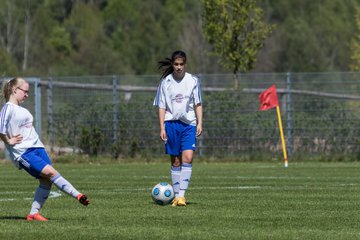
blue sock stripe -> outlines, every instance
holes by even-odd
[[[55,181],[62,176],[61,175],[61,174],[59,174],[55,176],[50,179],[53,183]]]
[[[175,172],[180,172],[181,171],[181,167],[180,166],[176,167],[175,166],[171,166],[171,170]]]
[[[192,167],[192,163],[183,163],[182,166],[183,167],[191,168]]]

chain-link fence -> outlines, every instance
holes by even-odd
[[[264,111],[258,111],[260,105],[258,99],[259,93],[275,83],[277,88],[287,151],[290,158],[318,158],[344,160],[351,159],[360,159],[360,73],[285,73],[283,74],[242,74],[236,82],[231,74],[205,75],[198,74],[201,80],[204,113],[203,134],[198,140],[196,153],[206,158],[230,157],[240,159],[258,159],[281,158],[282,152],[278,121],[275,109]],[[56,77],[38,80],[41,91],[36,92],[32,89],[33,97],[26,103],[29,108],[41,114],[41,122],[40,126],[43,140],[54,151],[69,151],[92,155],[110,155],[114,157],[137,157],[150,158],[164,155],[164,147],[159,138],[159,125],[157,115],[157,109],[152,106],[160,76],[91,76],[89,77]],[[40,96],[41,106],[35,103]]]

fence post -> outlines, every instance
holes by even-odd
[[[286,103],[287,121],[287,151],[288,157],[290,157],[292,152],[292,116],[291,97],[291,74],[289,71],[287,74],[286,87],[287,85]]]
[[[53,152],[54,150],[54,135],[53,116],[53,81],[52,77],[49,77],[48,79],[47,92],[47,103],[48,121],[48,131],[50,143],[50,151]]]
[[[117,135],[118,131],[118,120],[119,122],[118,113],[118,93],[117,89],[118,85],[118,77],[114,75],[112,78],[112,82],[113,88],[112,92],[113,102],[113,144],[119,145],[118,141],[117,143],[118,139]],[[114,158],[117,158],[118,154],[118,150],[117,147],[114,146],[113,155]]]
[[[40,79],[38,78],[32,78],[34,84],[35,102],[35,128],[37,132],[40,137],[42,136],[42,123],[41,104],[41,92]]]

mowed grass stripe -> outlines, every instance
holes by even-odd
[[[25,222],[24,218],[28,212],[37,182],[23,171],[18,171],[10,164],[0,164],[0,199],[16,198],[14,201],[0,202],[0,239],[24,239],[31,238],[54,239],[167,239],[171,238],[184,239],[354,239],[360,239],[359,209],[360,185],[360,163],[290,163],[287,169],[280,163],[195,163],[190,188],[186,195],[189,201],[188,207],[182,208],[155,205],[151,199],[150,190],[157,182],[169,180],[169,163],[145,164],[138,163],[122,164],[55,164],[56,168],[76,187],[91,197],[91,205],[85,208],[67,195],[47,200],[42,213],[51,220],[46,223]],[[55,187],[51,191],[58,191]]]

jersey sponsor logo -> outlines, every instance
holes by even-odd
[[[188,99],[189,97],[190,96],[185,96],[181,94],[177,94],[173,99],[172,97],[172,101],[175,101],[177,103],[182,103],[184,99]]]
[[[181,94],[177,94],[174,99],[177,103],[182,103],[182,102],[184,98],[185,97]]]

